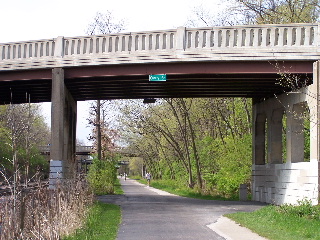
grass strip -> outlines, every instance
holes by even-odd
[[[281,211],[281,207],[269,205],[254,212],[243,212],[228,214],[225,216],[235,221],[243,226],[248,228],[257,233],[261,236],[265,237],[271,240],[290,240],[294,239],[305,240],[320,240],[320,219],[311,219],[307,217],[301,217],[297,215],[289,214],[285,214]]]
[[[239,200],[236,198],[227,198],[217,195],[204,194],[199,191],[196,189],[192,189],[185,186],[179,185],[176,181],[168,180],[151,180],[151,187],[152,187],[171,193],[176,195],[185,197],[201,199],[208,200]],[[147,184],[147,181],[144,179],[139,179],[138,181],[143,184]]]
[[[121,187],[120,180],[117,178],[114,185],[114,194],[115,194],[119,195],[124,194],[124,193]]]
[[[103,203],[99,202],[96,202],[90,207],[87,219],[85,224],[82,228],[77,230],[74,235],[64,237],[63,240],[83,240],[87,239],[102,240],[112,240],[116,239],[119,225],[121,218],[121,212],[120,207],[116,205]]]

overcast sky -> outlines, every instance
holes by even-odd
[[[15,0],[0,0],[1,4],[0,11],[0,42],[2,43],[55,38],[59,36],[71,37],[85,35],[85,30],[97,12],[104,13],[108,11],[112,12],[114,17],[118,19],[124,19],[126,22],[126,32],[130,32],[154,30],[162,30],[176,28],[185,24],[189,18],[193,16],[193,12],[195,8],[201,5],[206,9],[216,10],[218,5],[226,1],[222,0],[119,0]],[[90,132],[89,128],[86,128],[88,115],[88,105],[84,102],[78,102],[78,123],[77,138],[85,141]],[[43,104],[44,113],[48,122],[50,122],[50,104]]]

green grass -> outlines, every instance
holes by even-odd
[[[185,197],[201,199],[210,200],[238,200],[235,198],[226,198],[218,195],[214,195],[204,194],[197,190],[199,189],[192,189],[182,185],[172,180],[151,180],[151,187],[152,187],[177,195]],[[147,182],[145,179],[142,179],[138,180],[140,183],[147,184]]]
[[[116,181],[114,185],[114,193],[118,195],[124,194],[124,193],[121,187],[120,180],[118,179],[116,179]]]
[[[243,226],[248,228],[262,236],[272,240],[290,240],[294,239],[305,240],[320,240],[320,220],[319,215],[313,215],[313,213],[309,212],[310,208],[314,209],[319,214],[319,206],[308,207],[307,204],[303,204],[299,206],[286,205],[282,206],[273,206],[271,205],[250,213],[244,212],[235,213],[226,215],[229,218],[239,223]]]
[[[92,240],[113,240],[117,238],[118,227],[120,223],[121,217],[121,211],[119,206],[111,204],[107,204],[99,202],[95,202],[90,208],[86,222],[82,229],[77,230],[75,234],[63,238],[63,240],[87,240],[85,239]]]

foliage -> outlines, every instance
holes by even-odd
[[[302,199],[304,200],[299,200],[297,205],[287,204],[282,205],[277,208],[277,210],[278,212],[289,216],[292,216],[297,217],[295,216],[302,217],[307,219],[311,219],[320,220],[320,207],[318,206],[314,206],[311,201],[307,199]]]
[[[257,233],[261,236],[265,237],[271,240],[289,240],[293,239],[312,240],[320,239],[320,234],[319,229],[320,225],[319,216],[319,206],[312,206],[309,200],[303,200],[297,205],[272,206],[272,205],[264,207],[254,212],[243,212],[228,214],[226,216]]]
[[[151,173],[153,179],[176,180],[186,187],[193,188],[197,191],[218,193],[229,197],[237,194],[239,185],[249,182],[251,159],[251,128],[251,103],[244,99],[230,99],[226,98],[216,99],[165,99],[152,105],[145,106],[136,101],[132,101],[128,104],[121,106],[122,115],[123,133],[128,136],[130,149],[134,148],[143,159],[147,171]]]
[[[223,2],[223,4],[217,4],[214,9],[205,8],[201,5],[194,8],[193,15],[188,20],[186,24],[187,27],[204,27],[233,25],[256,24],[275,24],[298,23],[314,23],[318,22],[320,9],[319,0],[243,0],[228,0]]]
[[[258,1],[254,0],[237,0],[238,6],[234,7],[235,11],[241,12],[246,18],[247,23],[254,24],[273,24],[296,23],[307,23],[316,22],[319,18],[319,0],[262,0]]]
[[[155,188],[177,195],[185,197],[201,199],[212,200],[236,200],[239,198],[227,198],[222,196],[217,193],[212,193],[204,192],[199,189],[194,188],[193,190],[180,182],[175,180],[152,180],[150,185]],[[145,179],[142,179],[138,180],[140,183],[147,184],[147,182]]]
[[[90,185],[90,186],[95,194],[99,195],[110,194],[114,194],[114,187],[116,179],[116,166],[115,168],[116,163],[112,160],[100,160],[94,157],[93,162],[90,166],[87,178]]]
[[[143,159],[138,157],[132,157],[131,159],[130,157],[129,166],[129,171],[130,169],[129,174],[130,176],[135,175],[141,175],[141,171],[143,166]]]
[[[108,204],[100,202],[95,202],[89,209],[88,214],[86,218],[85,224],[82,228],[78,229],[75,233],[69,236],[62,238],[64,240],[81,240],[85,239],[106,240],[112,240],[116,239],[118,228],[121,218],[121,214],[120,207],[116,205]]]
[[[251,153],[251,135],[247,134],[241,138],[235,139],[226,138],[224,147],[222,147],[221,141],[218,141],[220,146],[216,148],[216,157],[218,160],[219,170],[214,174],[213,179],[216,185],[217,191],[222,194],[228,196],[237,195],[240,184],[246,184],[250,185],[252,160]]]
[[[121,187],[120,180],[117,178],[114,185],[114,193],[118,195],[124,194],[124,192]]]
[[[50,135],[49,130],[41,114],[39,105],[33,104],[24,104],[16,105],[10,104],[12,105],[0,106],[0,161],[1,163],[0,168],[5,169],[5,176],[8,180],[13,177],[15,172],[15,180],[18,181],[23,180],[26,182],[35,175],[36,172],[44,174],[48,168],[48,163],[40,153],[38,149],[39,146],[47,145],[49,143]]]

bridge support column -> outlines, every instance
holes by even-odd
[[[61,68],[55,68],[52,72],[52,97],[51,130],[50,174],[50,186],[53,187],[58,179],[71,177],[76,168],[75,154],[76,148],[76,127],[77,105],[64,83],[64,70]]]
[[[312,89],[311,93],[309,106],[310,112],[310,161],[313,161],[317,163],[317,168],[314,170],[317,172],[318,180],[318,186],[317,190],[318,198],[318,204],[320,204],[319,198],[320,196],[320,61],[314,62],[313,79]]]
[[[253,200],[270,203],[279,204],[287,203],[296,204],[298,200],[306,198],[312,201],[313,204],[319,204],[320,180],[320,91],[319,85],[320,81],[320,61],[314,63],[313,82],[311,85],[296,90],[261,102],[255,102],[253,105],[253,155],[252,178],[252,196]],[[306,149],[307,145],[305,139],[308,135],[306,132],[305,120],[308,115],[306,111],[310,111],[310,149]],[[286,127],[286,135],[282,135],[282,128]],[[310,156],[305,154],[306,150],[310,150]],[[284,117],[286,117],[286,124],[284,124]],[[268,155],[265,162],[264,155]]]

